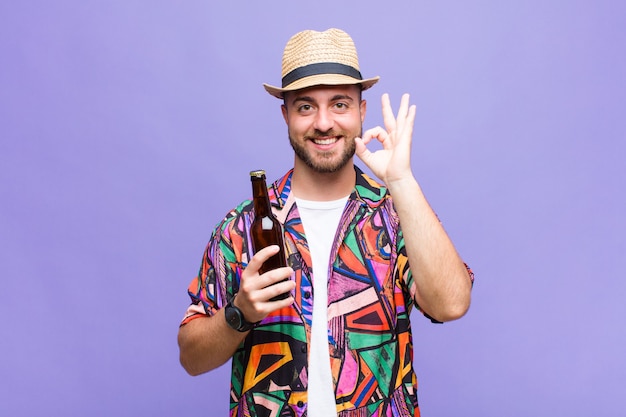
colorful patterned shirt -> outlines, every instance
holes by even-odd
[[[413,367],[413,349],[409,315],[414,304],[415,286],[409,266],[398,217],[388,191],[356,167],[357,175],[356,185],[348,200],[340,221],[331,254],[328,276],[328,344],[337,410],[340,417],[385,416],[419,416],[416,378]],[[291,170],[285,176],[270,186],[269,191],[274,213],[284,226],[286,251],[296,284],[293,306],[272,312],[249,333],[232,358],[231,397],[230,416],[307,416],[307,364],[314,297],[312,263],[303,226],[291,191]],[[205,251],[198,277],[193,280],[188,289],[192,302],[182,324],[202,315],[213,315],[237,293],[240,275],[252,256],[249,232],[254,215],[252,202],[248,200],[232,210],[216,228]]]

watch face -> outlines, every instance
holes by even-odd
[[[240,314],[237,308],[229,305],[226,309],[225,314],[228,325],[237,331],[241,326],[242,325],[241,318]]]

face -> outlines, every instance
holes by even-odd
[[[333,173],[344,167],[352,158],[355,151],[355,143],[354,138],[360,136],[362,132],[362,124],[365,116],[366,104],[361,98],[360,86],[343,85],[341,86],[318,86],[292,92],[285,93],[285,102],[282,108],[283,115],[288,127],[288,132],[291,145],[296,155],[296,163],[301,162],[314,171],[320,173]]]

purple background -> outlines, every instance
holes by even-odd
[[[124,1],[23,1],[0,3],[0,329],[0,416],[138,416],[227,415],[229,365],[197,378],[188,377],[178,363],[177,326],[188,303],[186,288],[197,269],[211,229],[227,210],[249,195],[248,170],[265,168],[273,179],[291,167],[292,155],[277,101],[262,90],[262,82],[279,83],[282,49],[289,36],[302,29],[344,28],[355,38],[364,76],[382,75],[381,82],[364,95],[370,106],[365,129],[381,123],[379,95],[388,91],[396,108],[402,92],[409,92],[418,106],[412,166],[430,201],[477,278],[471,311],[460,321],[437,326],[414,314],[415,357],[423,416],[626,416],[623,398],[626,385],[626,285],[623,275],[625,246],[626,64],[626,3],[618,1],[503,1],[293,2]]]

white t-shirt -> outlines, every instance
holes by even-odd
[[[332,201],[312,201],[296,198],[296,202],[308,243],[313,265],[313,288],[314,296],[312,320],[311,341],[308,369],[308,417],[327,417],[337,414],[330,363],[328,342],[327,305],[328,299],[327,290],[330,254],[340,219],[348,197]]]

